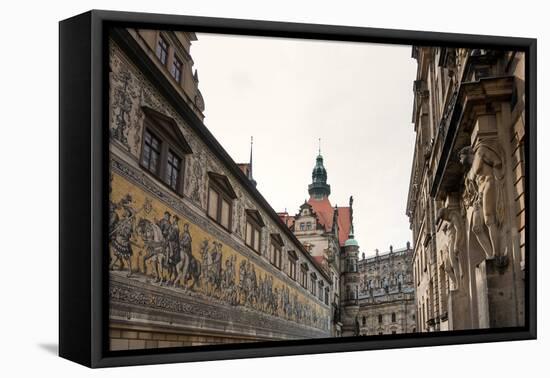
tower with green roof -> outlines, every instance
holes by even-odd
[[[322,200],[330,195],[330,186],[327,182],[327,171],[324,165],[323,156],[322,158],[320,147],[319,152],[317,157],[315,166],[312,172],[312,183],[308,187],[308,192],[311,198],[318,200]]]

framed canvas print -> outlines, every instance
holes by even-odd
[[[102,11],[92,11],[60,22],[60,356],[91,367],[146,364],[529,339],[536,338],[536,43],[533,39]]]

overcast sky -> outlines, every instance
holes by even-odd
[[[405,211],[414,142],[413,126],[411,122],[413,92],[412,85],[416,71],[415,61],[411,57],[411,47],[371,44],[198,34],[191,51],[199,77],[199,86],[205,101],[205,124],[236,162],[248,162],[250,136],[254,136],[254,176],[260,191],[276,211],[286,210],[293,215],[308,196],[307,190],[318,149],[319,138],[331,189],[330,201],[334,205],[347,206],[350,194],[354,196],[354,213],[355,235],[363,252],[370,256],[377,247],[382,252],[388,250],[391,243],[396,249],[402,247],[412,237]]]

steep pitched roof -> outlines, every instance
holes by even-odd
[[[350,207],[339,207],[338,210],[339,215],[338,219],[339,233],[339,242],[342,247],[348,238],[350,231],[351,226],[350,213]]]
[[[312,206],[314,211],[318,217],[319,221],[324,227],[326,232],[331,232],[333,225],[334,214],[335,208],[331,204],[328,198],[325,197],[321,200],[317,200],[313,198],[308,199],[308,203]],[[343,246],[349,235],[351,224],[349,207],[338,207],[338,236],[340,245]]]

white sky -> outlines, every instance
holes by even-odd
[[[371,44],[199,34],[191,51],[199,77],[199,87],[206,101],[205,124],[236,162],[248,162],[250,136],[254,135],[254,176],[260,191],[277,212],[286,209],[293,215],[308,196],[307,189],[317,153],[319,138],[331,189],[330,201],[334,205],[347,206],[350,194],[354,196],[354,213],[355,235],[363,252],[372,255],[375,248],[386,251],[391,243],[396,249],[402,247],[412,238],[405,210],[414,143],[414,134],[411,120],[413,95],[412,86],[417,67],[411,56],[411,47]]]

